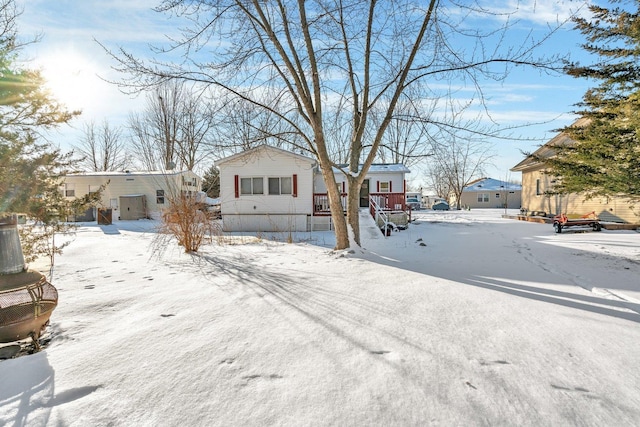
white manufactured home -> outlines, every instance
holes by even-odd
[[[262,145],[215,162],[220,171],[220,190],[221,212],[224,231],[316,231],[333,229],[326,188],[320,169],[315,159],[271,146]],[[369,208],[372,199],[384,209],[405,212],[406,208],[404,203],[406,183],[405,174],[410,172],[404,165],[378,164],[371,167],[360,192],[360,207]],[[334,174],[341,193],[343,206],[346,206],[346,200],[349,189],[346,178],[339,168],[334,168]]]
[[[121,172],[89,172],[69,174],[63,177],[60,189],[67,198],[77,198],[98,190],[103,185],[107,185],[103,191],[100,204],[97,208],[111,209],[113,219],[132,220],[144,218],[159,218],[161,211],[168,206],[170,197],[182,194],[195,194],[201,191],[202,179],[192,171],[158,171],[142,172],[125,171]]]
[[[312,213],[313,195],[313,178],[316,161],[308,157],[266,145],[262,145],[253,149],[239,153],[217,161],[216,164],[220,171],[220,192],[221,212],[224,231],[304,231],[310,228],[310,217]]]

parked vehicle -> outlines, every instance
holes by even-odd
[[[447,202],[443,201],[440,201],[433,204],[432,207],[433,210],[449,210],[450,208],[449,204]]]
[[[419,196],[417,195],[411,195],[407,194],[406,201],[406,205],[412,209],[410,210],[420,210],[421,208],[421,201]]]

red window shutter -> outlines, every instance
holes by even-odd
[[[297,197],[297,174],[293,174],[293,197]]]
[[[403,183],[403,192],[406,193],[407,186],[406,185],[406,180],[404,180]]]
[[[342,193],[343,193],[347,192],[345,190],[345,183],[343,180],[342,185]]]
[[[235,198],[239,198],[239,177],[240,176],[236,175],[234,177],[235,194]]]
[[[391,194],[392,190],[392,181],[389,181],[389,191]]]
[[[378,181],[376,181],[376,192],[380,192],[380,182]]]

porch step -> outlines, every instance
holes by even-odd
[[[368,208],[361,208],[359,211],[359,220],[360,228],[361,242],[364,246],[364,241],[370,239],[381,239],[384,237],[381,231],[377,226],[372,216],[371,216]]]

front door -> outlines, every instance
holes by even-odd
[[[362,184],[360,191],[360,207],[369,207],[369,179],[365,179]]]

